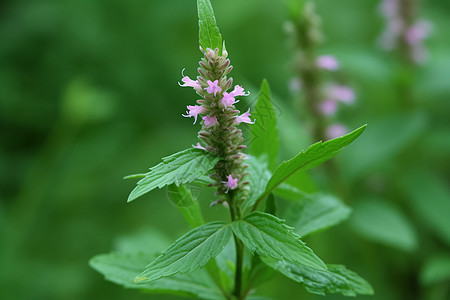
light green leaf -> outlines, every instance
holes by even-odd
[[[145,283],[154,281],[163,277],[170,276],[177,273],[186,273],[191,272],[206,265],[210,259],[218,255],[223,249],[231,238],[232,232],[230,226],[226,225],[222,222],[212,222],[193,229],[181,237],[176,241],[165,251],[146,267],[144,271],[135,278],[135,282]]]
[[[272,257],[278,260],[285,260],[294,262],[318,269],[326,269],[325,264],[301,241],[299,236],[292,232],[292,228],[284,224],[284,220],[279,219],[272,215],[260,212],[254,212],[245,217],[244,219],[235,221],[232,224],[233,232],[239,237],[252,253],[256,253],[263,257]]]
[[[168,185],[168,195],[171,200],[178,208],[190,226],[193,228],[203,225],[204,223],[203,217],[197,200],[193,196],[189,188],[182,184],[178,186],[174,184],[170,184],[172,185]]]
[[[248,194],[242,206],[242,210],[245,211],[251,208],[260,195],[264,192],[266,185],[270,178],[272,174],[267,167],[267,163],[263,159],[259,159],[248,154],[248,158],[245,162],[250,166],[247,169],[248,174],[244,179],[250,182]]]
[[[428,259],[422,269],[420,275],[421,283],[425,285],[429,285],[441,283],[446,281],[450,281],[450,254],[442,254],[436,255]]]
[[[193,273],[178,275],[143,284],[138,284],[133,281],[135,275],[142,271],[145,267],[149,259],[154,258],[154,255],[139,253],[128,254],[115,252],[107,254],[98,255],[91,259],[89,263],[92,268],[104,275],[106,279],[127,288],[139,289],[151,293],[158,293],[172,294],[203,299],[220,300],[224,299],[220,291],[204,270],[198,270]]]
[[[203,150],[192,148],[179,152],[167,157],[163,158],[163,162],[154,167],[150,168],[150,172],[146,173],[144,178],[138,181],[137,185],[130,194],[128,198],[128,203],[156,188],[160,188],[173,183],[177,185],[191,182],[205,174],[214,167],[214,166],[220,158],[213,155]],[[135,176],[134,174],[129,177]]]
[[[409,197],[408,203],[413,208],[416,213],[426,224],[430,229],[434,231],[439,238],[449,246],[450,246],[450,192],[447,183],[429,171],[422,171],[418,170],[416,171],[406,172],[403,178],[404,189]]]
[[[263,194],[258,199],[256,202],[258,202],[270,193],[284,181],[296,172],[301,170],[301,172],[317,166],[328,160],[340,152],[342,148],[343,148],[351,143],[362,134],[366,127],[365,125],[348,134],[325,142],[319,142],[312,145],[305,150],[301,152],[293,158],[280,164],[275,171],[268,183]]]
[[[341,265],[327,265],[328,270],[318,270],[299,264],[283,261],[279,261],[269,258],[263,258],[262,260],[269,266],[280,272],[287,277],[295,281],[300,283],[311,293],[322,295],[329,293],[338,293],[347,296],[356,296],[357,294],[368,295],[373,294],[373,289],[369,283],[354,272],[347,269]]]
[[[202,48],[206,50],[208,48],[213,49],[218,48],[220,56],[222,52],[222,37],[216,24],[214,13],[212,6],[209,0],[197,0],[198,15],[199,21],[199,43]]]
[[[365,199],[354,206],[354,210],[350,220],[350,224],[354,230],[363,236],[374,241],[405,251],[412,251],[416,249],[418,242],[416,232],[411,224],[401,211],[392,204],[382,199]]]
[[[294,231],[302,237],[317,231],[322,230],[335,225],[347,219],[351,213],[351,209],[334,196],[330,195],[316,194],[308,195],[304,199],[291,206],[286,217],[291,222],[293,222],[295,230]]]
[[[252,111],[252,116],[256,119],[255,123],[251,128],[250,134],[251,132],[250,154],[256,157],[264,156],[267,160],[269,169],[274,170],[277,164],[277,161],[279,149],[279,142],[276,115],[271,99],[270,88],[266,79],[264,79],[261,85],[259,97],[253,110]]]

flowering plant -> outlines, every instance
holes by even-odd
[[[301,190],[301,182],[287,180],[298,174],[323,163],[332,157],[363,133],[365,125],[346,135],[323,143],[319,142],[277,166],[278,150],[278,135],[276,121],[268,83],[263,81],[260,94],[252,113],[248,110],[242,113],[234,106],[239,102],[238,97],[250,95],[239,85],[233,85],[233,79],[226,77],[232,70],[227,51],[221,38],[209,0],[198,0],[200,50],[204,56],[199,63],[199,75],[195,80],[183,75],[181,87],[192,87],[201,98],[195,105],[189,105],[183,117],[194,117],[194,124],[201,123],[202,127],[198,134],[199,142],[195,146],[162,159],[161,163],[151,168],[148,173],[129,176],[142,178],[127,200],[132,201],[156,188],[167,187],[172,200],[177,204],[192,229],[181,237],[155,258],[146,253],[123,254],[117,253],[98,255],[91,260],[91,266],[105,275],[107,279],[128,287],[155,293],[160,292],[189,296],[200,299],[245,299],[254,297],[255,288],[270,277],[276,271],[301,284],[310,292],[318,294],[339,293],[344,295],[371,294],[373,289],[365,280],[343,266],[325,264],[300,238],[321,229],[334,225],[348,216],[348,208],[328,195],[307,194]],[[210,201],[211,206],[220,205],[229,210],[230,220],[204,223],[199,205],[187,184],[194,184],[206,188],[215,188],[215,198]],[[292,219],[303,224],[297,229],[287,226],[284,220],[278,217],[275,201],[275,195],[302,203],[302,210]],[[251,143],[248,156],[242,152],[247,148],[240,127],[244,123],[253,126]],[[324,208],[333,208],[333,219],[317,212]],[[259,210],[265,201],[265,210]]]

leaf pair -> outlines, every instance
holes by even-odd
[[[286,260],[316,269],[326,270],[325,264],[301,241],[299,236],[292,232],[292,228],[285,225],[283,221],[269,214],[259,212],[255,212],[242,219],[229,224],[218,222],[208,223],[190,231],[176,241],[154,261],[150,264],[146,268],[140,275],[136,277],[135,282],[149,282],[178,273],[188,273],[204,266],[212,258],[218,255],[228,243],[233,233],[240,238],[247,248],[263,257],[271,257],[277,260]]]
[[[299,236],[292,232],[292,228],[285,225],[284,221],[272,215],[260,212],[255,212],[242,219],[229,224],[218,222],[209,223],[192,230],[180,238],[153,262],[147,266],[143,272],[135,278],[134,283],[150,284],[155,281],[180,273],[187,273],[192,272],[206,265],[208,261],[218,255],[226,246],[230,240],[233,233],[240,239],[251,252],[260,256],[265,264],[297,282],[302,283],[308,291],[319,294],[332,293],[340,293],[345,295],[368,294],[374,293],[369,284],[355,273],[342,266],[326,265],[301,241]]]

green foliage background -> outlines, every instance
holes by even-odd
[[[160,158],[195,144],[197,128],[181,116],[186,105],[194,103],[195,96],[177,86],[183,67],[187,75],[194,76],[198,59],[196,1],[176,0],[165,1],[69,0],[6,1],[0,5],[0,299],[176,299],[168,296],[144,295],[107,282],[86,264],[91,256],[126,246],[124,235],[138,237],[149,228],[160,228],[167,236],[147,246],[161,249],[189,228],[169,200],[165,190],[155,191],[141,200],[127,204],[125,199],[136,183],[122,180],[122,176],[142,171],[159,162]],[[423,16],[433,22],[433,33],[426,43],[430,53],[428,62],[418,70],[412,89],[417,110],[406,113],[400,104],[398,85],[405,76],[399,69],[397,56],[379,51],[375,42],[383,27],[383,22],[377,11],[378,1],[342,0],[317,0],[318,11],[322,16],[326,40],[321,49],[322,53],[336,55],[356,90],[357,105],[340,113],[341,118],[351,129],[368,122],[366,134],[339,156],[345,180],[353,189],[351,199],[345,199],[354,210],[352,219],[342,225],[305,240],[327,262],[344,264],[367,279],[375,289],[374,299],[443,299],[450,294],[448,268],[432,272],[449,261],[450,251],[449,221],[441,215],[449,208],[450,144],[450,34],[450,5],[447,0],[423,1]],[[275,0],[217,1],[213,2],[217,21],[234,66],[233,79],[252,91],[254,101],[262,78],[268,78],[274,96],[281,108],[280,130],[285,134],[281,155],[285,160],[312,141],[292,122],[294,101],[287,84],[293,75],[291,67],[292,55],[282,26],[289,16],[283,2]],[[264,286],[263,291],[274,296],[282,294],[284,299],[320,299],[306,293],[302,287],[279,276]],[[205,193],[199,195],[212,221],[221,211],[207,206],[211,198]],[[371,231],[371,224],[385,232],[394,232],[394,236]]]

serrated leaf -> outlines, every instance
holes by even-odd
[[[357,294],[368,295],[373,294],[373,289],[367,281],[354,272],[347,269],[341,265],[327,265],[328,270],[318,270],[302,265],[290,262],[282,261],[277,261],[273,259],[262,258],[262,260],[269,266],[280,272],[287,277],[295,281],[300,283],[311,293],[322,295],[329,293],[338,293],[347,296],[356,296]]]
[[[263,156],[267,158],[268,164],[268,168],[273,171],[277,165],[277,161],[279,149],[279,142],[276,116],[274,107],[271,101],[271,97],[270,88],[266,79],[264,79],[261,85],[259,97],[253,110],[252,111],[252,116],[256,119],[255,123],[250,130],[251,135],[250,152],[253,156],[258,157]]]
[[[154,167],[150,168],[150,172],[146,173],[144,178],[138,181],[137,185],[130,194],[128,198],[128,203],[156,188],[161,188],[167,185],[172,184],[180,185],[194,181],[211,170],[220,158],[213,155],[203,150],[192,148],[179,152],[167,157],[163,158],[163,162]]]
[[[401,211],[392,204],[382,199],[365,199],[354,206],[352,216],[349,223],[354,230],[363,236],[371,240],[405,251],[412,251],[417,248],[418,242],[416,232],[411,224]]]
[[[206,50],[208,48],[213,49],[218,48],[221,55],[222,51],[222,37],[216,24],[214,13],[212,6],[209,0],[197,0],[197,4],[199,24],[199,43],[202,48]]]
[[[249,209],[253,206],[256,201],[265,190],[265,188],[271,176],[271,172],[268,170],[267,163],[263,160],[250,155],[248,155],[248,159],[245,161],[249,166],[246,170],[248,174],[244,179],[250,182],[248,194],[242,205],[242,210],[245,211]]]
[[[252,253],[256,253],[263,257],[272,257],[278,260],[285,260],[295,262],[319,269],[326,269],[325,264],[301,241],[299,236],[292,232],[292,228],[286,225],[284,221],[272,215],[260,212],[254,212],[245,217],[244,219],[235,221],[232,224],[233,232],[239,237]]]
[[[144,284],[138,284],[133,281],[136,274],[142,271],[145,267],[149,258],[156,256],[142,253],[127,254],[116,252],[114,253],[104,254],[98,255],[92,258],[89,263],[92,268],[104,275],[106,279],[127,288],[139,289],[152,293],[162,293],[186,296],[209,300],[209,299],[220,300],[224,299],[220,291],[204,270],[198,270],[193,273],[181,275],[177,275]]]
[[[335,197],[331,195],[315,194],[307,195],[307,199],[292,205],[288,211],[287,219],[291,221],[295,229],[294,231],[302,237],[317,231],[322,230],[335,225],[347,219],[351,213],[351,209]]]
[[[230,239],[232,234],[231,227],[222,222],[212,222],[193,229],[178,239],[154,261],[147,266],[144,271],[135,278],[135,282],[145,283],[154,281],[164,277],[170,276],[177,273],[186,273],[191,272],[206,265],[210,259],[218,255],[224,248]]]
[[[351,143],[362,134],[366,127],[365,125],[346,135],[324,142],[319,142],[312,145],[305,150],[301,152],[293,158],[280,164],[267,184],[265,191],[258,199],[256,202],[258,202],[270,193],[285,180],[298,171],[304,171],[317,166],[328,160],[340,152],[342,148],[343,148]]]

